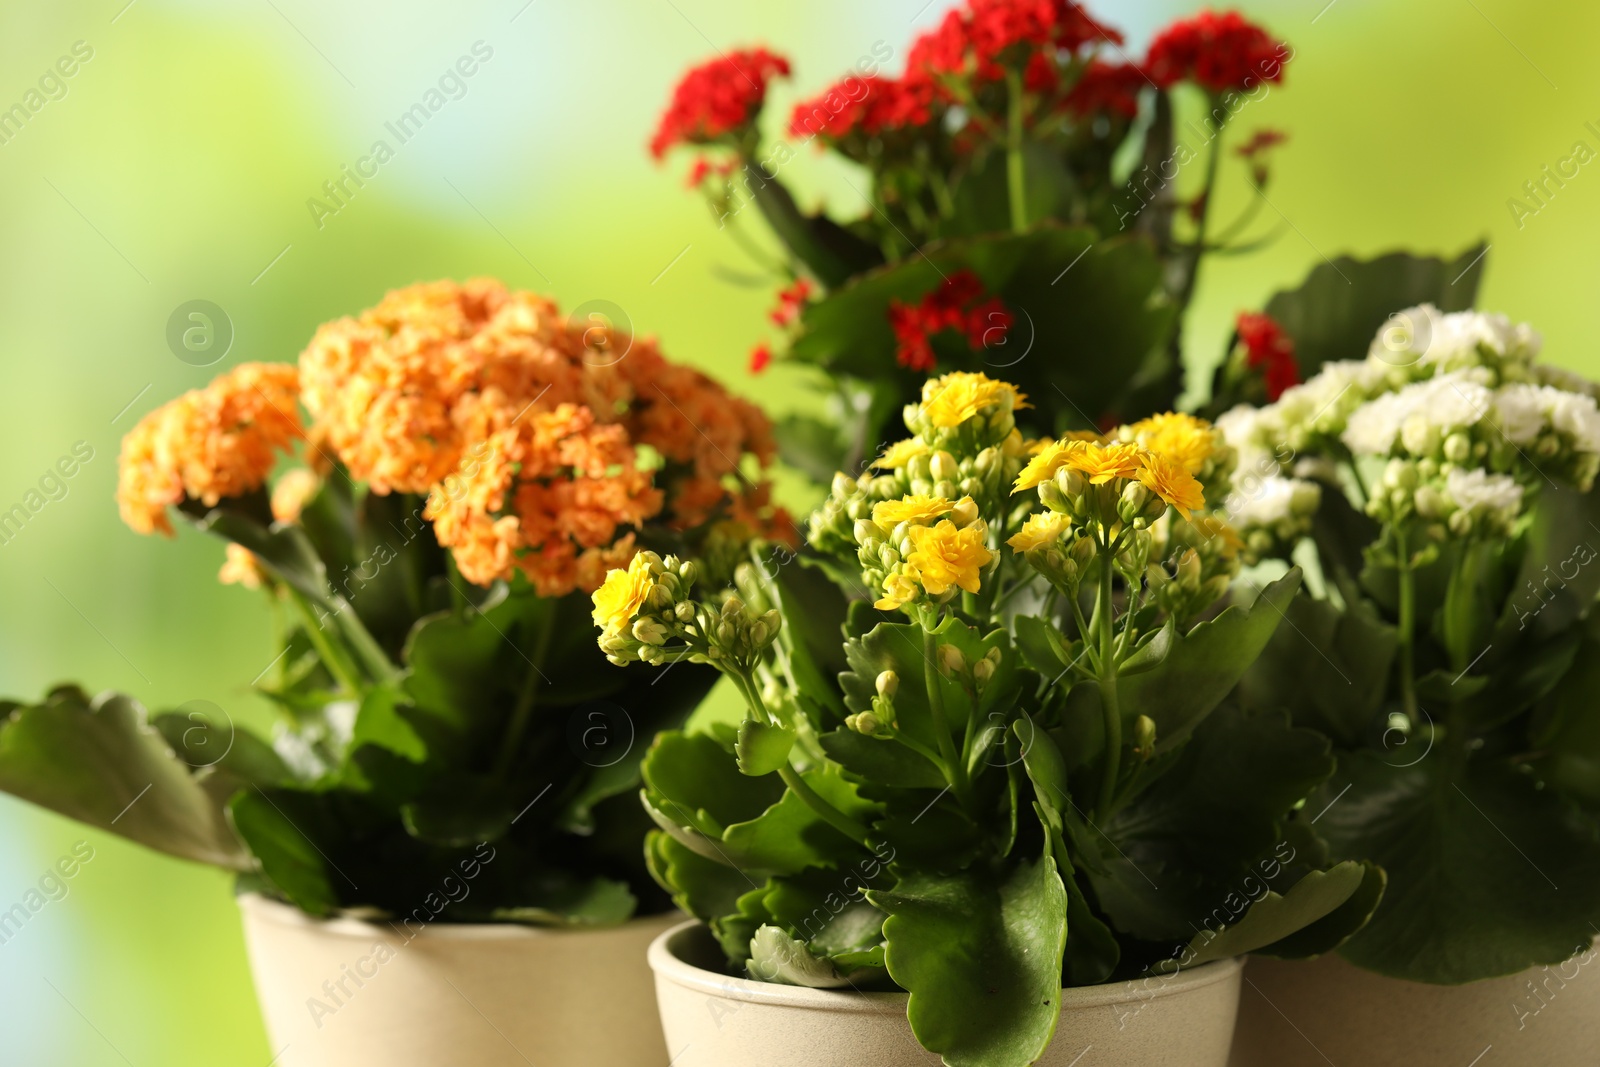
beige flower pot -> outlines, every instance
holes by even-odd
[[[1459,986],[1436,986],[1388,978],[1367,972],[1332,954],[1306,963],[1254,958],[1246,965],[1232,1067],[1423,1067],[1526,1065],[1530,1067],[1591,1067],[1596,1061],[1593,1026],[1600,1017],[1600,971],[1593,948],[1562,964]]]
[[[621,927],[590,931],[565,931],[496,924],[391,925],[346,919],[319,920],[255,894],[238,898],[253,975],[277,1067],[528,1067],[666,1067],[667,1060],[645,956],[650,941],[682,918],[680,913],[637,919]]]
[[[905,1018],[907,994],[839,992],[763,983],[731,977],[721,972],[722,955],[701,923],[688,922],[664,932],[648,949],[673,1067],[923,1067],[941,1062],[918,1045]],[[1226,1067],[1240,984],[1241,965],[1236,960],[1207,964],[1169,977],[1062,991],[1062,1014],[1053,1042],[1038,1064],[1054,1067]]]

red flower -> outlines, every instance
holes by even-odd
[[[758,374],[765,370],[772,361],[772,353],[769,345],[764,342],[756,345],[750,353],[748,366],[751,373]]]
[[[1269,401],[1276,402],[1284,391],[1301,382],[1293,341],[1271,317],[1263,313],[1243,312],[1236,317],[1236,329],[1239,342],[1245,349],[1247,367],[1261,369]]]
[[[1250,90],[1256,82],[1281,82],[1287,47],[1234,10],[1220,14],[1206,10],[1191,18],[1178,20],[1160,32],[1152,42],[1143,68],[1155,83],[1165,89],[1181,81],[1190,80],[1215,95],[1228,90]]]
[[[1065,108],[1082,119],[1100,113],[1105,113],[1131,119],[1137,116],[1139,108],[1139,93],[1149,82],[1136,65],[1092,60],[1068,93],[1064,102]]]
[[[846,78],[812,99],[798,104],[791,115],[790,135],[804,139],[819,136],[835,144],[856,133],[871,137],[925,126],[932,122],[936,88],[929,75],[912,73],[900,79],[871,76]]]
[[[713,143],[746,126],[759,110],[764,100],[769,78],[789,75],[790,67],[788,59],[764,49],[737,50],[693,68],[679,82],[650,142],[650,152],[659,160],[671,146],[682,143],[702,144]]]
[[[1075,52],[1087,44],[1122,44],[1122,34],[1094,19],[1072,0],[968,0],[966,10],[950,11],[936,29],[917,38],[908,54],[907,71],[922,71],[936,76],[965,73],[987,80],[1002,80],[1007,66],[1033,67],[1029,81],[1035,89],[1044,84],[1044,72],[1038,63],[1053,67],[1054,52]]]
[[[897,341],[897,362],[913,371],[932,372],[937,360],[931,344],[933,336],[948,330],[964,334],[970,348],[977,352],[1002,342],[1015,319],[998,296],[982,302],[983,284],[971,270],[961,270],[949,276],[915,306],[891,299],[887,316]]]
[[[768,315],[778,327],[787,327],[799,318],[800,313],[813,290],[811,283],[806,278],[798,278],[791,285],[780,290],[777,295],[778,304]]]
[[[1258,154],[1266,152],[1287,141],[1289,134],[1273,129],[1262,129],[1255,132],[1249,141],[1235,148],[1235,152],[1242,158],[1251,159]]]

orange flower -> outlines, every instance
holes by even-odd
[[[1146,452],[1143,457],[1143,464],[1137,472],[1138,481],[1186,518],[1191,512],[1204,506],[1204,501],[1202,485],[1179,464],[1160,453]]]
[[[532,411],[465,459],[460,470],[434,489],[424,510],[441,545],[452,550],[463,577],[483,586],[521,570],[541,595],[558,596],[580,587],[593,589],[626,548],[631,555],[632,536],[625,528],[638,527],[661,510],[663,494],[652,486],[650,473],[637,468],[631,443],[622,427],[598,425],[588,408],[565,403],[553,411]]]
[[[122,441],[117,498],[122,519],[137,532],[174,534],[166,509],[191,499],[213,507],[225,498],[246,494],[260,488],[276,462],[278,451],[289,452],[295,439],[303,435],[296,404],[297,373],[293,365],[248,363],[219,376],[203,389],[190,391],[145,416]]]

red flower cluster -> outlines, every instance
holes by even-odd
[[[812,283],[807,278],[797,278],[791,285],[779,290],[777,297],[778,304],[768,315],[778,327],[787,327],[798,319],[801,311],[813,291]]]
[[[1236,319],[1236,331],[1240,344],[1245,348],[1247,367],[1261,370],[1269,401],[1276,402],[1284,391],[1301,382],[1293,341],[1271,317],[1263,313],[1241,312]]]
[[[971,270],[962,270],[951,275],[914,306],[892,299],[887,314],[898,345],[896,358],[898,363],[914,371],[932,372],[937,364],[931,343],[934,336],[946,330],[964,333],[970,346],[975,352],[1003,341],[1015,318],[998,297],[983,300],[982,281]]]
[[[1122,34],[1090,17],[1081,6],[1069,0],[969,0],[966,11],[950,11],[936,28],[918,39],[909,52],[908,69],[937,74],[973,73],[986,80],[1003,79],[1005,67],[1023,59],[1031,64],[1035,55],[1044,58],[1045,50],[1075,52],[1086,44],[1102,42],[1122,44]]]
[[[719,163],[711,160],[704,156],[696,158],[686,178],[686,186],[691,189],[697,188],[709,178],[715,177],[726,181],[737,167],[737,161],[732,159]]]
[[[1145,63],[1145,73],[1158,85],[1164,88],[1188,79],[1214,94],[1229,90],[1248,90],[1255,82],[1280,82],[1288,56],[1286,46],[1234,10],[1220,14],[1206,10],[1191,18],[1176,21],[1158,34],[1151,44]]]
[[[1137,116],[1139,108],[1139,93],[1148,82],[1139,67],[1125,63],[1109,63],[1099,60],[1092,60],[1067,95],[1063,105],[1067,110],[1081,119],[1099,113],[1107,113],[1130,119]]]
[[[925,74],[910,73],[898,79],[875,76],[847,77],[813,98],[796,105],[791,117],[790,134],[798,138],[807,139],[817,136],[836,143],[856,133],[875,136],[926,126],[932,121],[938,93],[933,80]]]
[[[762,342],[753,347],[749,357],[748,368],[752,374],[758,374],[765,370],[772,362],[772,352],[769,344]]]
[[[733,51],[691,69],[678,84],[650,142],[650,152],[659,160],[669,148],[681,143],[704,144],[713,142],[743,127],[752,120],[764,101],[769,79],[789,75],[790,65],[787,59],[764,48]]]

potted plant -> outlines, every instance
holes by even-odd
[[[1492,1049],[1503,1061],[1563,1065],[1589,1062],[1589,1027],[1600,993],[1578,977],[1600,932],[1600,752],[1592,715],[1598,631],[1593,607],[1599,583],[1600,508],[1592,488],[1600,457],[1596,385],[1539,361],[1539,334],[1502,316],[1421,306],[1396,313],[1378,332],[1364,358],[1337,360],[1266,407],[1233,409],[1218,420],[1255,483],[1236,486],[1233,512],[1250,519],[1249,552],[1310,564],[1310,593],[1284,605],[1286,620],[1242,679],[1236,698],[1245,708],[1283,710],[1331,740],[1339,766],[1295,817],[1335,861],[1357,856],[1385,867],[1390,888],[1370,922],[1333,956],[1310,965],[1252,962],[1236,1052],[1243,1067],[1312,1063],[1467,1064]],[[1317,283],[1280,298],[1284,318],[1308,325]]]
[[[792,72],[787,58],[765,48],[730,50],[690,70],[673,91],[649,146],[657,160],[683,148],[697,153],[687,183],[705,196],[714,222],[750,254],[757,277],[780,286],[771,316],[778,333],[752,351],[752,370],[776,360],[807,371],[828,399],[822,416],[791,415],[778,423],[784,459],[825,485],[834,470],[860,471],[889,437],[898,412],[931,373],[981,370],[1013,380],[1033,398],[1038,422],[1050,432],[1111,427],[1173,406],[1183,385],[1180,339],[1206,256],[1249,254],[1284,231],[1266,205],[1272,157],[1286,135],[1259,125],[1248,137],[1236,135],[1281,83],[1294,49],[1236,12],[1204,11],[1163,28],[1135,61],[1119,32],[1069,1],[964,0],[897,55],[893,44],[877,41],[842,79],[794,105],[786,123],[762,123],[769,87]],[[849,188],[834,211],[809,212],[788,191],[810,148],[840,164]],[[1219,179],[1237,168],[1247,173],[1252,193],[1236,216],[1213,211]],[[1293,371],[1293,359],[1250,366],[1257,389],[1268,369]],[[777,245],[751,240],[754,216],[759,216]]]
[[[118,489],[122,516],[137,532],[173,534],[173,515],[228,543],[221,579],[260,590],[279,627],[255,686],[283,715],[271,743],[235,726],[222,709],[192,706],[150,717],[131,697],[60,687],[36,705],[8,704],[0,733],[0,789],[159,850],[237,871],[245,933],[277,1064],[666,1063],[643,950],[675,917],[640,859],[645,821],[633,797],[640,759],[654,730],[682,723],[717,677],[705,666],[629,673],[608,666],[589,637],[588,597],[609,567],[646,545],[696,558],[708,574],[726,574],[752,535],[784,538],[786,521],[751,475],[773,454],[764,416],[693,369],[667,362],[652,342],[567,322],[551,301],[483,280],[401,288],[361,315],[323,325],[296,364],[243,364],[148,415],[124,440]]]
[[[1357,860],[1329,865],[1289,816],[1335,769],[1328,742],[1276,710],[1250,711],[1225,699],[1276,630],[1302,579],[1295,571],[1251,595],[1234,582],[1241,541],[1212,511],[1226,494],[1234,459],[1218,431],[1193,416],[1164,414],[1099,435],[1025,441],[1014,422],[1026,400],[1013,385],[958,371],[930,381],[903,414],[910,436],[888,447],[859,479],[841,474],[810,521],[806,556],[754,551],[728,590],[696,563],[642,551],[594,593],[601,648],[616,662],[711,664],[731,679],[750,709],[739,727],[659,734],[643,764],[643,803],[659,827],[646,846],[653,875],[698,922],[665,933],[650,949],[669,1047],[682,1064],[944,1063],[988,1067],[1071,1063],[1091,1045],[1106,1063],[1224,1065],[1231,1040],[1241,954],[1253,950],[1294,957],[1328,950],[1362,925],[1384,890],[1381,871]]]

